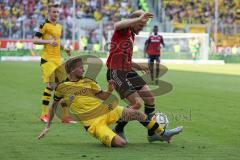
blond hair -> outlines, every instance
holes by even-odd
[[[59,4],[49,3],[48,6],[48,10],[49,12],[51,8],[59,8],[61,6]]]
[[[71,73],[79,64],[79,62],[82,66],[82,58],[78,57],[74,57],[66,61],[65,65],[65,69],[67,74]]]
[[[136,10],[138,11],[134,11],[134,12],[130,14],[130,18],[135,18],[140,17],[143,13],[144,15],[144,11],[142,10]]]

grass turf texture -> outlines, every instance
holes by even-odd
[[[239,159],[240,153],[240,142],[239,138],[240,132],[238,128],[239,124],[239,116],[240,110],[239,106],[240,84],[240,65],[203,66],[199,65],[168,65],[169,70],[161,79],[171,83],[174,88],[169,94],[163,96],[157,97],[156,103],[157,109],[168,114],[170,121],[170,128],[180,125],[184,126],[184,132],[175,138],[172,144],[161,143],[161,142],[149,144],[146,138],[146,130],[138,122],[132,122],[127,125],[126,131],[130,144],[125,148],[106,148],[95,139],[88,135],[80,124],[61,124],[59,119],[54,118],[54,122],[47,136],[39,142],[36,138],[45,125],[39,121],[41,101],[41,97],[44,86],[41,81],[41,77],[39,63],[25,62],[0,62],[0,122],[0,159],[5,160],[12,159],[16,160],[25,159],[33,159],[37,160],[48,159],[54,160],[79,159],[134,159],[147,159],[161,159],[166,160],[177,159],[192,160],[233,159]],[[104,89],[106,89],[105,70],[104,67],[96,79]]]

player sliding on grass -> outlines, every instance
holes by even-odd
[[[114,23],[114,32],[111,40],[110,49],[110,54],[107,60],[107,65],[108,69],[107,74],[107,80],[114,80],[116,85],[116,90],[119,94],[122,99],[126,99],[130,104],[130,108],[138,110],[141,106],[142,100],[144,101],[145,113],[150,118],[153,114],[155,110],[155,99],[153,94],[150,90],[145,81],[139,76],[135,70],[140,70],[144,71],[148,73],[149,71],[147,66],[141,66],[137,64],[132,62],[133,46],[134,41],[135,37],[143,28],[146,24],[149,19],[153,18],[153,14],[145,12],[141,10],[139,10],[132,13],[129,19],[124,20]],[[124,132],[124,128],[127,123],[126,121],[120,120],[117,125],[114,129],[115,132],[126,140],[127,140]]]
[[[50,4],[48,7],[48,18],[41,26],[40,24],[39,31],[35,33],[34,41],[33,39],[34,44],[43,45],[44,45],[44,48],[43,53],[41,57],[41,66],[43,82],[46,83],[46,87],[44,90],[42,100],[42,112],[40,117],[41,121],[45,122],[45,123],[49,120],[48,113],[48,106],[51,98],[51,94],[54,89],[56,80],[55,82],[55,77],[58,77],[58,81],[62,81],[61,80],[59,80],[65,78],[58,75],[63,75],[64,75],[64,71],[62,74],[60,69],[57,76],[54,76],[55,69],[56,69],[62,64],[62,60],[61,56],[60,49],[63,49],[70,57],[71,53],[71,50],[64,48],[60,43],[60,39],[62,30],[62,26],[58,23],[57,22],[59,14],[59,5],[57,4]],[[65,123],[74,123],[70,117],[69,118],[67,110],[65,107],[63,113],[65,113],[62,118],[62,122]]]
[[[109,103],[108,99],[111,97],[111,94],[114,89],[114,83],[111,79],[108,83],[108,90],[106,91],[101,90],[100,86],[94,81],[88,78],[83,77],[84,71],[82,59],[77,57],[71,59],[66,62],[65,67],[69,80],[58,85],[54,97],[54,101],[50,110],[49,111],[49,121],[44,129],[38,138],[43,138],[49,129],[57,107],[60,100],[63,98],[69,107],[69,108],[79,119],[83,124],[88,133],[95,137],[100,141],[107,146],[111,147],[124,147],[127,143],[124,139],[111,130],[108,126],[111,124],[116,123],[120,118],[127,122],[131,120],[138,120],[141,124],[147,128],[150,134],[149,139],[150,142],[158,140],[159,141],[163,141],[170,142],[171,138],[182,131],[182,126],[171,130],[164,130],[159,124],[152,120],[148,120],[147,116],[141,112],[130,108],[125,108],[118,106],[117,99],[114,100]]]

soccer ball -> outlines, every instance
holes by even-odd
[[[169,123],[169,121],[166,115],[160,112],[161,113],[155,113],[153,117],[152,116],[152,120],[156,121],[161,127],[165,129],[168,125]]]

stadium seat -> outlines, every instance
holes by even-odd
[[[206,26],[204,25],[190,25],[189,28],[189,32],[192,33],[206,33]]]

